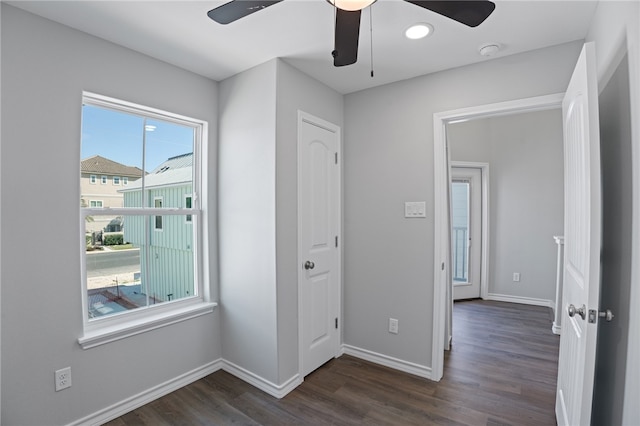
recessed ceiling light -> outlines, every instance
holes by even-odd
[[[425,23],[419,23],[411,26],[405,32],[405,36],[410,39],[414,40],[423,38],[429,35],[433,32],[433,26],[429,24]]]

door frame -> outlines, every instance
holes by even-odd
[[[489,240],[488,242],[489,228],[489,163],[479,162],[456,161],[450,160],[450,167],[463,168],[469,168],[480,169],[481,173],[481,181],[480,185],[481,191],[481,217],[480,221],[481,231],[481,238],[480,242],[481,246],[480,255],[480,297],[485,300],[488,294],[489,267]],[[450,335],[447,337],[450,339]]]
[[[510,115],[521,113],[552,109],[561,107],[564,93],[547,95],[482,105],[435,113],[433,117],[434,145],[434,275],[433,312],[432,355],[431,378],[437,382],[443,377],[444,363],[444,350],[449,337],[447,331],[447,316],[451,315],[450,309],[447,305],[447,285],[450,285],[451,275],[450,271],[451,263],[449,248],[450,242],[449,203],[449,170],[450,166],[446,138],[446,124],[474,119]]]
[[[297,126],[296,154],[297,164],[297,199],[296,203],[297,209],[296,218],[297,222],[296,227],[296,265],[301,269],[300,244],[301,223],[300,218],[300,204],[302,188],[300,184],[301,176],[300,162],[301,124],[305,122],[320,127],[337,134],[337,185],[337,191],[336,198],[338,214],[336,233],[338,239],[336,261],[336,277],[335,307],[338,317],[338,325],[335,353],[336,357],[340,355],[342,340],[343,321],[342,298],[342,281],[343,276],[342,263],[342,248],[343,244],[342,227],[343,216],[342,205],[342,177],[343,172],[342,163],[342,135],[340,126],[327,121],[298,109]],[[298,374],[301,384],[304,380],[303,363],[304,341],[302,321],[304,315],[302,292],[302,285],[303,281],[300,277],[300,269],[296,273],[297,282],[298,324]]]

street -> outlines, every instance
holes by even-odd
[[[86,262],[87,278],[92,278],[120,274],[138,272],[140,271],[140,253],[139,249],[130,249],[132,250],[91,252],[86,254]]]

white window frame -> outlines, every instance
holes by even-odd
[[[185,194],[184,197],[184,208],[192,208],[193,206],[193,198],[192,194]],[[185,223],[188,224],[192,224],[193,220],[192,219],[192,215],[186,215],[185,218]],[[191,207],[189,207],[187,201],[189,198],[190,200]]]
[[[90,199],[88,208],[102,208],[104,207],[104,203],[103,200],[91,200]],[[97,204],[99,203],[100,205],[98,206]],[[97,205],[92,205],[92,204],[96,204]]]
[[[127,186],[128,184],[128,177],[124,176],[123,178],[122,176],[122,184],[123,186]]]
[[[163,217],[160,215],[156,216],[153,216],[153,227],[154,231],[158,232],[162,232],[164,228],[164,224]],[[153,200],[153,207],[156,208],[162,209],[163,207],[163,197],[161,196],[156,196]],[[160,223],[160,227],[158,227],[158,219],[160,220],[159,225]],[[159,207],[158,205],[158,200],[160,203]]]
[[[176,124],[192,127],[194,131],[193,171],[194,169],[192,208],[164,208],[158,209],[146,207],[136,208],[81,208],[80,223],[81,271],[83,334],[77,339],[83,349],[87,349],[211,313],[218,304],[212,300],[209,275],[209,258],[208,231],[207,197],[199,197],[198,194],[207,193],[208,173],[209,168],[206,163],[208,144],[208,122],[88,92],[83,92],[83,103],[127,113],[145,116],[149,118],[172,122]],[[153,305],[104,317],[92,319],[88,319],[88,301],[85,246],[86,216],[107,215],[143,215],[151,218],[160,213],[164,216],[189,214],[193,216],[194,254],[194,290],[196,294],[190,297]]]
[[[104,175],[102,175],[101,178],[101,183],[102,185],[106,185],[108,181],[108,176]]]
[[[112,179],[112,184],[115,186],[120,186],[121,178],[118,176],[113,176]],[[117,183],[116,181],[117,179]]]
[[[94,186],[97,182],[97,175],[92,174],[89,178],[90,184],[94,184]]]

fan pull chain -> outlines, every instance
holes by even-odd
[[[371,70],[370,74],[372,79],[374,77],[373,62],[373,37],[372,16],[372,11],[373,5],[370,5],[369,9],[370,25],[370,60]]]

